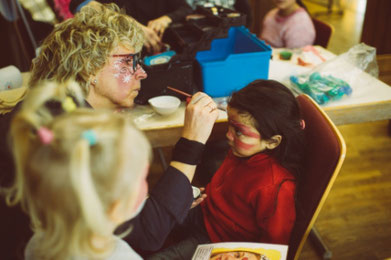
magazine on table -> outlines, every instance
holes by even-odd
[[[267,260],[286,260],[287,256],[288,247],[289,246],[285,245],[262,243],[238,242],[222,242],[224,243],[219,243],[203,244],[198,246],[193,256],[192,260],[217,260],[226,259]]]

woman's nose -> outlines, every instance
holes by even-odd
[[[136,79],[139,80],[141,80],[147,78],[147,74],[143,68],[139,65],[138,64],[137,70],[136,68],[135,75],[134,73]]]

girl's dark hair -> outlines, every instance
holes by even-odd
[[[302,153],[304,146],[304,132],[301,125],[301,115],[299,105],[294,96],[289,89],[279,82],[272,80],[255,80],[242,89],[232,94],[232,96],[229,102],[229,107],[237,109],[241,113],[249,113],[255,120],[255,126],[263,139],[269,139],[275,135],[282,135],[282,140],[280,145],[274,149],[265,151],[275,158],[283,166],[297,176],[298,175],[302,157]]]

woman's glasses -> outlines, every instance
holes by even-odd
[[[131,67],[132,71],[131,72],[132,74],[136,72],[138,68],[138,65],[142,65],[141,53],[139,51],[138,53],[130,54],[116,54],[111,56],[114,57],[120,57],[125,59],[123,59],[127,64],[133,66]]]

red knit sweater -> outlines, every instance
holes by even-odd
[[[202,204],[205,226],[212,242],[237,241],[246,241],[283,244],[288,244],[290,236],[295,220],[295,202],[294,198],[295,190],[294,176],[287,170],[277,163],[275,159],[265,154],[260,153],[248,159],[238,158],[230,152],[206,188],[207,198]]]

